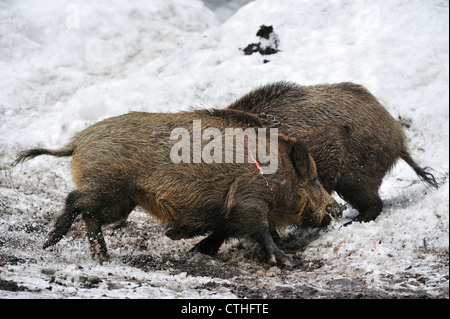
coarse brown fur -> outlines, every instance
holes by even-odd
[[[58,156],[72,156],[72,168],[76,189],[67,196],[65,207],[58,216],[43,248],[56,244],[66,234],[76,217],[81,214],[87,229],[87,236],[94,254],[102,260],[107,259],[107,252],[101,229],[102,225],[125,220],[137,204],[173,229],[172,238],[190,237],[210,233],[207,237],[198,243],[194,249],[206,254],[215,254],[225,239],[232,237],[249,237],[260,243],[272,262],[287,262],[286,257],[274,243],[271,233],[293,224],[304,226],[322,226],[329,223],[330,218],[327,212],[336,212],[338,205],[318,182],[315,164],[303,142],[282,135],[278,135],[278,170],[273,174],[262,177],[254,163],[183,163],[175,164],[170,157],[171,149],[177,141],[169,139],[174,128],[185,128],[193,135],[193,120],[201,120],[202,129],[217,128],[223,132],[225,128],[257,126],[262,124],[258,117],[238,110],[203,110],[199,111],[169,114],[135,112],[101,121],[78,133],[67,146],[59,150],[31,149],[20,154],[15,164],[42,154]]]
[[[419,167],[411,157],[406,146],[405,137],[402,127],[386,110],[370,92],[361,85],[350,83],[326,84],[311,86],[302,86],[287,82],[278,82],[256,89],[228,106],[228,109],[235,109],[247,111],[259,116],[267,127],[278,127],[281,133],[301,139],[307,146],[316,163],[320,182],[329,193],[335,191],[360,212],[355,221],[372,221],[382,212],[382,203],[378,191],[384,176],[393,166],[399,158],[405,160],[423,180],[434,187],[438,185],[432,174],[428,173],[426,168]]]

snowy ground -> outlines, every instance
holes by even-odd
[[[449,1],[396,0],[386,1],[331,0],[327,1],[272,0],[232,1],[226,6],[217,1],[169,0],[135,1],[75,1],[22,0],[0,2],[0,298],[423,298],[449,298],[449,292],[449,27]],[[41,157],[14,168],[10,166],[18,151],[33,146],[54,147],[62,145],[76,132],[101,119],[131,111],[174,112],[192,107],[225,106],[255,87],[277,80],[289,80],[304,84],[350,81],[365,85],[404,126],[412,155],[423,165],[432,167],[441,185],[438,190],[427,188],[404,162],[399,162],[386,177],[380,191],[385,207],[382,214],[373,222],[342,227],[337,220],[328,229],[302,234],[291,228],[283,235],[280,247],[290,254],[297,266],[293,270],[271,267],[262,261],[260,247],[250,242],[233,240],[223,245],[216,258],[185,252],[199,239],[172,241],[164,236],[162,226],[139,209],[132,213],[126,225],[120,228],[107,227],[105,234],[112,261],[102,266],[90,259],[86,240],[75,229],[55,247],[44,251],[41,247],[54,215],[62,206],[66,195],[73,187],[70,172],[70,159]],[[278,38],[278,53],[271,55],[244,55],[242,48],[262,40],[255,35],[261,25],[272,26]],[[344,215],[355,215],[349,207]]]

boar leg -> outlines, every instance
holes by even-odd
[[[100,202],[104,206],[96,210],[93,209],[83,212],[83,220],[85,221],[86,227],[87,237],[90,245],[92,257],[95,258],[97,255],[101,264],[102,263],[109,260],[106,244],[101,229],[102,225],[125,221],[137,204],[132,200],[127,198],[122,198],[118,196],[106,196],[110,198],[103,197],[103,198]],[[114,203],[114,200],[120,200],[120,202]]]
[[[367,222],[370,221],[375,220],[377,216],[381,213],[382,209],[382,202],[378,194],[378,187],[381,182],[375,185],[356,185],[350,182],[348,183],[338,185],[338,189],[337,190],[344,200],[348,202],[353,207],[359,211],[359,215],[354,218],[353,221]]]
[[[57,216],[55,223],[48,234],[48,238],[43,246],[44,249],[55,244],[59,242],[62,238],[69,230],[72,224],[75,219],[81,212],[78,202],[82,194],[82,190],[74,190],[67,196],[65,206]]]
[[[205,234],[205,231],[196,229],[191,227],[186,227],[178,226],[174,224],[172,224],[168,226],[167,227],[164,235],[173,240],[188,239],[196,236],[200,236]]]
[[[382,201],[378,195],[370,198],[368,196],[361,201],[356,201],[352,204],[351,200],[350,203],[359,211],[359,215],[355,217],[354,221],[368,222],[376,219],[377,216],[381,213],[382,209]]]
[[[67,233],[76,217],[81,214],[86,224],[87,233],[91,248],[95,254],[99,256],[101,262],[107,259],[106,246],[101,231],[101,225],[115,222],[126,219],[136,205],[135,201],[117,195],[90,189],[87,187],[82,187],[71,192],[67,197],[65,207],[57,217],[54,225],[48,234],[48,238],[42,248],[46,248],[59,242],[63,236]]]
[[[83,217],[84,222],[85,220],[87,236],[91,250],[91,255],[93,259],[97,255],[101,264],[102,263],[109,260],[109,255],[108,257],[107,251],[106,244],[102,233],[101,224],[98,219],[91,215],[85,214]]]
[[[268,255],[269,263],[274,264],[281,264],[287,266],[292,266],[292,264],[289,260],[287,256],[278,248],[273,239],[267,227],[262,227],[252,235],[253,239],[259,243],[263,248]]]
[[[246,198],[235,198],[237,204],[230,210],[229,215],[228,223],[230,227],[230,232],[238,237],[243,236],[247,236],[259,243],[267,254],[270,263],[275,264],[279,263],[290,267],[291,264],[288,258],[276,245],[270,231],[268,215],[270,211],[269,205],[263,200],[257,197],[248,197]]]
[[[219,249],[222,244],[228,237],[224,231],[220,230],[215,230],[209,235],[205,238],[199,242],[192,248],[188,251],[193,252],[200,252],[200,253],[212,256],[216,255]]]

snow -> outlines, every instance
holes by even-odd
[[[190,0],[114,1],[41,1],[22,0],[0,2],[0,278],[28,288],[24,291],[0,290],[1,298],[233,298],[232,277],[198,276],[176,268],[146,269],[123,264],[122,258],[144,245],[152,257],[206,263],[213,269],[222,263],[231,268],[255,269],[255,287],[269,291],[278,287],[309,286],[330,296],[335,281],[359,279],[364,287],[397,298],[416,292],[432,298],[448,298],[449,194],[449,10],[447,1],[396,0],[384,1],[330,0],[326,1],[290,0],[279,2],[267,0],[221,2]],[[61,208],[65,196],[73,187],[70,174],[70,160],[40,157],[13,169],[10,165],[18,151],[34,146],[55,147],[62,145],[78,131],[102,119],[131,111],[174,112],[196,107],[225,106],[254,88],[278,80],[290,80],[304,85],[349,81],[362,84],[378,98],[395,118],[402,118],[412,156],[423,166],[430,166],[442,186],[437,190],[426,187],[406,163],[400,161],[385,178],[380,190],[384,205],[383,213],[373,222],[352,224],[344,228],[339,220],[306,243],[298,253],[305,264],[321,260],[322,266],[308,271],[286,272],[291,283],[236,248],[236,241],[224,244],[217,259],[184,253],[196,240],[171,241],[164,236],[157,223],[139,210],[130,216],[130,225],[124,230],[111,230],[107,238],[113,261],[103,266],[90,259],[84,239],[63,239],[57,249],[43,251],[40,246],[50,225],[47,220]],[[279,52],[272,55],[244,55],[242,49],[260,39],[255,35],[261,25],[272,26],[279,40]],[[126,235],[133,226],[142,234],[150,227],[157,235],[136,243],[140,236]],[[306,237],[289,228],[284,236],[304,242]],[[53,269],[54,275],[43,274],[42,269]],[[350,216],[356,212],[349,207],[344,214]]]

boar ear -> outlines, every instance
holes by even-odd
[[[296,141],[293,145],[292,147],[291,154],[291,160],[294,167],[297,172],[301,178],[309,176],[308,175],[311,164],[311,161],[307,147],[304,143],[300,141]]]

